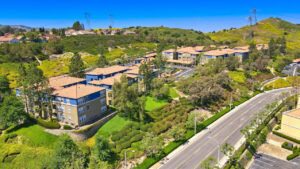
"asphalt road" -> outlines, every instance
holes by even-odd
[[[294,164],[291,162],[282,160],[269,155],[263,154],[262,153],[260,158],[258,158],[254,159],[253,163],[250,165],[249,169],[295,169],[300,168],[300,165]]]
[[[277,90],[263,93],[251,99],[239,107],[235,109],[227,116],[223,117],[218,120],[210,127],[210,132],[201,131],[205,133],[199,137],[189,145],[181,151],[176,154],[171,155],[169,159],[168,159],[158,168],[163,169],[192,169],[199,168],[201,162],[211,156],[215,157],[217,160],[218,154],[218,146],[217,142],[221,145],[226,142],[230,143],[231,145],[235,145],[243,136],[240,132],[240,130],[249,124],[250,120],[254,118],[255,114],[264,109],[265,105],[274,102],[276,98],[278,98],[282,92],[288,91],[288,89]],[[220,153],[220,158],[221,160],[224,154]],[[208,139],[209,136],[214,139]]]

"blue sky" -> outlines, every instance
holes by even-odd
[[[121,1],[117,0],[29,0],[14,0],[1,2],[0,19],[0,24],[20,24],[35,27],[45,27],[50,28],[55,27],[57,28],[62,27],[71,26],[74,21],[78,20],[85,24],[88,28],[107,28],[110,23],[110,19],[109,15],[113,14],[114,18],[114,27],[122,28],[132,26],[164,26],[200,30],[205,32],[227,28],[243,26],[247,24],[247,18],[251,9],[255,7],[258,9],[257,16],[259,20],[271,17],[278,17],[294,23],[300,23],[300,12],[299,8],[300,4],[299,0],[280,1],[260,0],[245,1],[231,0],[222,1],[214,0],[158,0],[125,0]],[[90,26],[86,25],[85,13],[90,13]]]

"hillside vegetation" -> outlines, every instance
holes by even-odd
[[[249,26],[245,26],[241,28],[228,30],[224,29],[223,31],[208,33],[212,40],[214,40],[218,43],[225,44],[248,44],[252,41],[256,42],[257,44],[262,43],[268,43],[271,37],[276,38],[281,37],[285,37],[287,41],[287,47],[290,51],[295,49],[300,50],[300,25],[294,24],[283,20],[278,18],[269,18],[258,22],[258,25]]]

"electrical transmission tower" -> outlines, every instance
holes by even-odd
[[[252,19],[253,19],[251,15],[251,13],[248,18],[249,26],[252,26]]]
[[[256,17],[257,9],[255,7],[253,10],[254,19],[254,23],[257,24],[257,15]]]
[[[90,13],[86,13],[88,12],[84,13],[86,21],[86,27],[89,29],[91,29],[90,24],[90,15],[91,17]]]
[[[113,28],[114,24],[114,15],[112,14],[109,15],[110,21],[110,27]]]

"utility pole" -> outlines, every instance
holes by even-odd
[[[136,152],[133,150],[125,150],[124,155],[125,153],[125,169],[127,169],[127,160],[126,155],[127,151]]]
[[[232,103],[232,93],[231,93],[229,107],[230,105],[230,109],[231,111]]]
[[[197,131],[197,126],[196,115],[196,111],[194,111],[194,135],[196,135]]]

